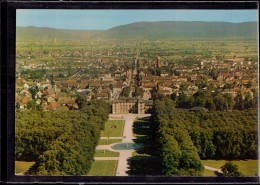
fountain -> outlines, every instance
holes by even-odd
[[[118,143],[120,144],[116,144],[112,146],[112,149],[117,150],[135,150],[140,148],[140,145],[133,143]]]

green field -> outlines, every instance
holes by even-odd
[[[110,120],[105,124],[105,128],[102,132],[101,130],[101,137],[122,137],[123,135],[124,125],[124,121],[122,120]]]
[[[118,162],[117,160],[113,160],[105,161],[107,160],[103,160],[101,161],[95,161],[92,165],[92,167],[89,173],[88,172],[88,176],[115,176],[116,174],[116,173]]]
[[[119,157],[119,152],[114,152],[107,150],[96,150],[95,155],[95,157]]]
[[[31,162],[19,161],[15,161],[15,171],[16,175],[18,173],[23,173],[27,171],[35,162]]]
[[[133,157],[138,156],[151,156],[149,154],[143,153],[138,153],[137,151],[133,151],[132,154]]]
[[[120,139],[100,139],[99,142],[98,146],[99,145],[109,145],[115,143],[119,143],[123,141]]]
[[[205,169],[204,170],[203,176],[217,176],[214,171],[209,170]]]
[[[238,167],[238,171],[239,171],[245,176],[256,176],[258,172],[258,161],[256,160],[232,160],[231,162],[237,165]],[[225,160],[202,160],[202,162],[204,165],[220,169],[220,167],[224,165],[227,161]],[[204,174],[205,176],[205,173]]]

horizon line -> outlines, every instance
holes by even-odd
[[[112,29],[117,27],[129,25],[137,23],[151,23],[168,22],[196,22],[213,23],[227,23],[234,24],[251,23],[258,23],[258,21],[253,21],[237,22],[220,21],[171,21],[165,20],[167,21],[141,21],[129,23],[115,26],[112,27],[107,29],[78,29],[64,28],[52,27],[40,26],[36,26],[32,25],[24,26],[16,25],[16,29],[18,27],[22,27],[27,28],[25,27],[43,28],[53,29],[62,30],[71,30],[88,31],[104,31]]]

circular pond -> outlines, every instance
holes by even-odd
[[[112,146],[112,149],[117,150],[131,150],[140,148],[141,147],[137,144],[133,143],[118,143],[120,144],[116,144]]]

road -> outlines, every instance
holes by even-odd
[[[205,169],[212,171],[218,171],[216,172],[222,173],[221,169],[219,169],[207,166],[204,166]]]

